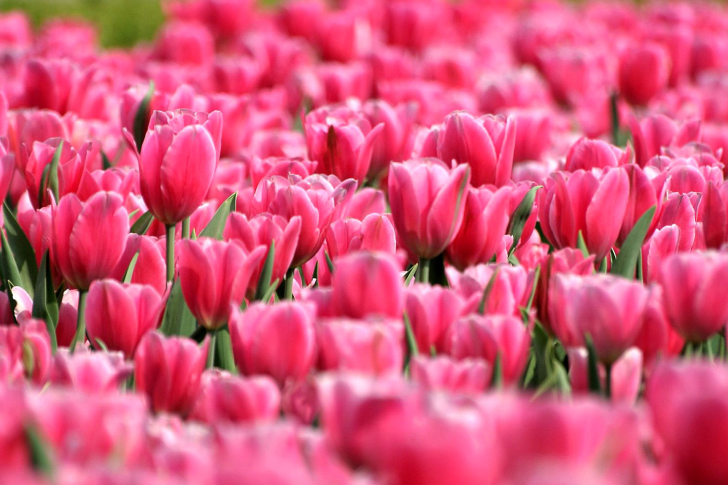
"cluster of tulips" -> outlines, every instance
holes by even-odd
[[[294,0],[274,9],[256,8],[250,0],[168,0],[163,5],[169,17],[153,44],[124,51],[98,49],[93,28],[77,21],[54,21],[34,33],[23,13],[0,14],[0,196],[3,200],[0,262],[0,484],[378,485],[722,485],[728,482],[728,351],[725,338],[728,319],[728,171],[728,14],[718,5],[681,3],[649,5],[465,0]]]

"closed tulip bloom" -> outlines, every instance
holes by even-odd
[[[218,111],[208,114],[179,111],[174,113],[155,112],[142,147],[139,161],[141,194],[146,205],[157,220],[166,225],[173,225],[190,216],[202,203],[212,183],[220,151],[222,124],[222,115]]]
[[[642,353],[637,347],[632,347],[623,354],[614,364],[612,369],[611,396],[612,401],[634,404],[638,396],[642,381],[643,359]],[[587,394],[589,390],[588,359],[588,350],[581,347],[571,347],[567,352],[569,359],[569,376],[572,392],[576,394]],[[605,385],[605,371],[604,366],[600,364],[598,368],[601,387]]]
[[[478,312],[486,286],[493,280],[493,285],[484,307],[484,313],[489,314],[520,315],[520,307],[525,307],[530,295],[530,288],[534,283],[528,271],[522,266],[516,266],[500,264],[483,264],[471,267],[462,273],[446,268],[446,273],[453,289],[457,293],[465,300],[463,314]]]
[[[394,255],[396,251],[396,241],[395,230],[390,217],[386,214],[369,214],[361,221],[354,219],[340,219],[332,223],[326,237],[326,246],[327,252],[332,260],[354,251],[382,252]]]
[[[58,148],[62,144],[58,167],[58,191],[60,196],[77,191],[85,171],[85,160],[88,154],[88,147],[83,148],[81,155],[73,148],[69,142],[58,138],[54,138],[45,141],[33,143],[32,150],[25,166],[25,181],[30,195],[30,201],[36,209],[51,204],[48,171]]]
[[[94,281],[90,288],[87,301],[86,316],[87,332],[94,347],[98,347],[101,341],[110,350],[120,351],[128,358],[132,358],[137,347],[143,336],[148,332],[157,328],[161,320],[166,300],[151,286],[135,284],[123,284],[111,279]]]
[[[663,200],[655,189],[648,176],[637,164],[627,164],[622,169],[626,171],[630,181],[628,202],[617,243],[621,245],[625,240],[641,216],[654,205],[657,209],[651,225],[647,232],[646,239],[649,239],[657,225],[658,217],[662,209]]]
[[[266,256],[270,248],[271,244],[275,244],[273,265],[271,275],[271,283],[277,280],[280,284],[291,265],[301,230],[301,218],[297,215],[288,220],[280,216],[267,213],[257,214],[249,219],[245,215],[238,213],[232,213],[229,217],[223,233],[224,239],[228,241],[239,241],[248,252],[254,251],[256,247],[263,245],[266,249]],[[253,298],[256,290],[258,281],[265,264],[265,258],[263,258],[250,278],[246,294],[246,298]]]
[[[472,265],[489,263],[495,255],[507,230],[510,218],[510,201],[512,188],[504,188],[493,190],[486,187],[476,188],[470,187],[466,196],[463,222],[459,231],[447,249],[448,260],[461,271]]]
[[[87,290],[94,280],[108,277],[113,271],[124,251],[129,230],[128,215],[121,198],[116,194],[100,191],[85,202],[81,202],[74,193],[64,196],[53,213],[52,230],[51,257],[64,280],[72,288]]]
[[[151,236],[140,236],[131,232],[127,237],[126,247],[120,260],[110,277],[121,282],[134,256],[138,254],[136,264],[132,274],[131,283],[149,285],[153,287],[160,295],[166,291],[166,267],[164,255],[163,241]]]
[[[470,168],[465,165],[460,165],[450,171],[437,159],[424,159],[391,164],[388,182],[388,190],[392,215],[399,243],[411,253],[422,259],[431,259],[441,253],[450,243],[461,227],[465,206],[465,196],[470,177]]]
[[[316,335],[313,321],[314,309],[308,304],[286,302],[273,305],[253,304],[242,313],[235,307],[232,312],[229,325],[235,360],[242,372],[248,375],[262,374],[272,376],[280,386],[290,379],[296,381],[303,379],[313,368],[316,358]]]
[[[567,305],[563,307],[554,309],[551,314],[551,321],[557,336],[561,338],[561,329],[565,329],[566,335],[562,341],[565,346],[573,345],[573,337],[580,347],[585,345],[587,336],[591,337],[598,360],[609,367],[618,359],[626,349],[633,345],[642,327],[645,310],[649,297],[649,290],[640,283],[615,276],[603,274],[580,276],[565,274],[556,274],[553,279],[550,305],[555,306]]]
[[[176,413],[184,417],[191,411],[201,386],[201,377],[206,364],[209,342],[207,338],[201,347],[188,338],[174,337],[167,338],[156,332],[148,332],[142,340],[134,357],[135,371],[135,384],[138,391],[146,395],[153,411]]]
[[[576,249],[579,231],[583,236],[589,253],[596,255],[597,261],[601,261],[614,245],[619,235],[626,210],[629,196],[629,178],[624,170],[617,168],[606,171],[600,176],[592,172],[578,171],[571,173],[557,172],[548,180],[546,189],[539,191],[538,198],[539,219],[545,236],[556,248],[572,247]]]
[[[513,156],[516,138],[516,125],[514,119],[506,119],[489,115],[480,118],[476,118],[466,112],[456,112],[449,115],[445,120],[437,140],[437,156],[447,164],[454,160],[459,164],[469,164],[472,175],[471,181],[474,186],[480,186],[486,184],[501,186],[507,183],[510,179],[513,162]]]
[[[281,396],[277,385],[272,379],[266,376],[244,377],[232,375],[217,371],[205,371],[202,378],[202,387],[195,406],[190,418],[209,424],[224,423],[239,423],[252,422],[259,423],[276,421],[280,413]]]
[[[465,303],[461,297],[453,290],[445,287],[417,283],[405,289],[405,309],[420,352],[428,353],[433,346],[438,351],[444,350],[449,329],[455,320],[461,316]]]
[[[483,359],[474,359],[454,360],[447,356],[440,356],[432,358],[425,358],[416,355],[411,362],[411,379],[425,389],[444,391],[455,393],[478,394],[483,392],[489,387],[492,377],[492,367]]]
[[[377,376],[385,374],[397,374],[401,372],[404,359],[404,327],[399,320],[381,320],[363,321],[339,319],[322,320],[318,327],[318,340],[320,352],[319,359],[321,369],[358,372]]]
[[[712,252],[702,253],[679,253],[665,259],[661,266],[658,281],[663,290],[663,304],[670,323],[686,340],[693,342],[702,342],[723,328],[728,321],[728,301],[719,289],[728,278],[728,254]]]
[[[384,128],[374,142],[371,163],[368,174],[368,178],[373,180],[387,173],[390,162],[400,162],[408,156],[411,151],[413,124],[417,109],[415,103],[393,106],[383,100],[375,99],[366,101],[362,107],[362,111],[373,127],[382,123]]]
[[[332,285],[332,299],[339,315],[354,318],[361,318],[371,315],[400,318],[403,306],[403,283],[397,263],[393,256],[383,253],[355,252],[337,260]],[[361,290],[368,287],[367,291]]]
[[[660,44],[650,42],[629,46],[621,55],[619,67],[619,92],[630,104],[639,105],[645,105],[666,87],[670,76],[670,55]]]
[[[50,373],[49,381],[54,385],[72,388],[88,394],[108,393],[117,392],[120,386],[133,372],[133,366],[125,362],[123,354],[116,352],[90,352],[83,348],[72,354],[66,349],[60,349],[54,358]]]
[[[261,245],[249,252],[236,242],[224,242],[209,238],[202,238],[195,240],[181,240],[181,252],[177,267],[182,293],[189,308],[200,324],[209,330],[217,330],[228,321],[231,302],[239,306],[243,300],[253,274],[266,255],[266,247]]]
[[[570,172],[578,170],[590,170],[593,168],[603,169],[609,167],[615,167],[625,163],[627,153],[612,145],[601,140],[593,140],[586,138],[581,138],[575,144],[571,146],[567,155],[564,170]]]

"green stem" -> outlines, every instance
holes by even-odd
[[[79,299],[77,321],[77,327],[76,332],[70,346],[70,352],[73,353],[77,344],[79,343],[83,343],[86,334],[85,313],[88,290],[79,290]]]
[[[422,258],[420,258],[419,263],[417,275],[417,281],[423,283],[429,283],[430,266],[431,260]]]
[[[728,326],[724,326],[721,332],[721,342],[719,356],[720,360],[728,360]]]
[[[171,283],[174,279],[175,267],[174,252],[175,236],[175,225],[171,224],[166,226],[166,252],[167,274],[167,281]]]
[[[292,300],[293,296],[293,289],[294,275],[295,269],[291,267],[287,272],[285,277],[284,284],[284,300]]]
[[[612,364],[605,364],[606,375],[605,378],[605,394],[607,399],[611,399],[612,391]]]
[[[217,335],[217,331],[209,331],[210,338],[209,342],[207,360],[207,364],[206,368],[211,370],[214,366],[216,347]]]
[[[189,218],[185,218],[182,222],[181,234],[181,238],[185,239],[190,237],[190,218],[188,217]]]

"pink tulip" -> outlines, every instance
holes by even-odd
[[[231,303],[239,306],[243,300],[253,274],[266,256],[266,247],[261,245],[249,252],[236,242],[223,242],[208,238],[201,238],[197,240],[181,240],[181,252],[178,264],[179,279],[183,295],[190,310],[200,324],[209,330],[217,330],[227,322],[230,312]]]
[[[132,233],[128,235],[125,250],[119,262],[110,276],[117,281],[121,281],[126,273],[133,258],[138,254],[136,264],[132,274],[131,283],[151,286],[161,295],[166,291],[166,265],[162,241],[150,236],[141,236]]]
[[[187,64],[193,66],[209,66],[214,58],[214,40],[210,31],[204,25],[188,22],[170,22],[163,28],[158,37],[155,52],[159,59],[181,64]]]
[[[281,385],[288,380],[302,380],[314,366],[316,357],[316,338],[313,320],[313,308],[307,304],[287,302],[270,306],[262,304],[251,305],[243,312],[233,309],[229,323],[235,361],[246,375],[268,374]]]
[[[394,255],[396,251],[396,243],[395,230],[389,216],[385,214],[369,214],[361,221],[354,219],[340,219],[332,223],[326,238],[326,249],[332,261],[351,252],[358,251],[380,252]]]
[[[202,388],[190,418],[205,423],[212,424],[229,422],[234,423],[256,422],[255,423],[271,422],[278,418],[280,411],[280,392],[274,380],[264,376],[245,378],[216,371],[205,371],[202,377]]]
[[[318,326],[318,338],[320,369],[327,371],[346,371],[362,373],[377,376],[387,374],[397,374],[401,372],[404,359],[404,328],[399,320],[381,320],[361,321],[341,319],[322,320]]]
[[[82,392],[90,394],[117,392],[119,387],[133,372],[132,366],[125,363],[123,354],[115,352],[89,352],[84,349],[71,354],[65,349],[60,349],[54,358],[50,373],[49,381],[54,385],[76,389]]]
[[[634,140],[635,160],[640,167],[644,167],[652,157],[661,153],[662,147],[680,147],[692,141],[698,141],[700,134],[700,123],[696,120],[681,124],[662,114],[654,114],[639,120],[633,116],[627,119]]]
[[[656,191],[647,174],[637,164],[630,164],[623,167],[629,178],[630,185],[627,206],[617,242],[621,245],[625,240],[636,223],[643,214],[652,206],[656,206],[656,211],[646,236],[648,240],[657,225],[658,218],[662,210],[663,200]]]
[[[109,277],[123,254],[129,229],[128,215],[119,196],[109,192],[99,192],[85,202],[81,202],[74,194],[64,196],[53,213],[52,232],[51,257],[63,278],[70,287],[86,291],[94,280]]]
[[[86,156],[86,149],[81,157],[67,141],[59,139],[51,139],[43,143],[35,142],[25,167],[25,180],[31,195],[30,200],[36,208],[50,204],[49,185],[47,172],[58,146],[63,143],[58,166],[58,191],[61,196],[76,191],[84,174],[85,168],[84,160]],[[45,180],[45,185],[41,187],[41,180]]]
[[[492,379],[492,368],[486,361],[479,359],[466,359],[457,361],[445,356],[427,359],[417,355],[411,362],[411,379],[425,389],[468,394],[480,394],[488,388]]]
[[[362,221],[369,215],[374,214],[384,214],[386,212],[386,196],[383,191],[371,188],[364,187],[354,193],[345,206],[342,212],[342,218],[350,218]],[[387,162],[387,167],[390,165]]]
[[[367,175],[371,162],[374,141],[385,126],[381,124],[372,127],[367,119],[345,106],[339,107],[323,107],[306,114],[305,123],[306,137],[309,155],[311,159],[319,163],[317,170],[323,173],[333,174],[342,179],[352,178],[361,183]]]
[[[706,246],[711,249],[719,249],[728,239],[728,184],[724,183],[717,185],[710,181],[702,193],[697,209],[697,222],[702,223],[702,231]]]
[[[548,181],[546,189],[539,191],[538,198],[539,219],[545,236],[557,248],[571,247],[576,248],[579,231],[583,235],[586,246],[590,253],[596,255],[597,261],[601,261],[616,242],[626,210],[629,196],[629,178],[624,170],[618,168],[605,171],[601,176],[579,170],[570,174],[557,171]]]
[[[137,390],[147,396],[151,409],[155,412],[170,412],[186,416],[192,409],[201,386],[201,376],[206,364],[209,342],[207,338],[201,347],[191,340],[179,337],[166,338],[156,332],[149,332],[142,339],[134,356],[135,370],[135,383]]]
[[[616,147],[600,140],[591,140],[587,138],[580,138],[569,150],[563,170],[571,172],[578,170],[590,170],[594,168],[601,169],[625,164],[628,152],[623,152]]]
[[[403,306],[402,281],[397,263],[392,256],[381,253],[355,252],[337,260],[332,286],[332,298],[338,315],[354,318],[362,318],[369,315],[377,315],[395,318],[400,318]],[[378,282],[368,291],[364,292],[360,290],[371,281]]]
[[[516,133],[516,127],[515,120],[489,116],[478,118],[463,112],[454,112],[447,117],[441,129],[435,134],[437,142],[436,153],[430,153],[430,149],[423,152],[421,156],[436,156],[449,165],[453,159],[459,164],[468,164],[471,169],[473,186],[480,186],[485,184],[504,185],[509,181],[513,162],[513,155]]]
[[[147,206],[157,220],[166,225],[173,225],[190,216],[203,201],[211,185],[220,153],[222,122],[222,116],[218,111],[208,114],[179,111],[175,113],[155,112],[142,147],[139,161],[141,194]]]
[[[645,309],[649,296],[649,290],[639,283],[615,276],[600,274],[584,276],[565,274],[556,274],[552,282],[550,300],[551,311],[550,316],[553,330],[566,347],[574,345],[584,346],[586,337],[591,337],[598,360],[608,366],[617,360],[627,348],[633,345],[642,327]]]
[[[388,189],[393,220],[398,236],[398,242],[410,252],[421,259],[430,259],[441,253],[449,244],[456,235],[462,224],[465,207],[465,195],[470,176],[470,170],[466,165],[461,165],[449,172],[442,163],[434,159],[426,159],[391,164],[388,185]]]
[[[611,398],[613,402],[624,402],[632,405],[637,399],[642,381],[643,356],[639,349],[632,347],[623,354],[613,365],[611,379]],[[581,347],[574,347],[567,350],[569,358],[569,376],[572,392],[584,394],[589,393],[588,360],[588,353],[586,349]],[[605,387],[605,370],[601,364],[598,369],[601,387]]]
[[[371,164],[367,175],[370,180],[375,180],[388,172],[390,162],[400,162],[408,157],[411,149],[413,125],[416,108],[413,104],[393,106],[383,100],[368,100],[363,104],[362,109],[364,115],[373,127],[383,123],[383,129],[374,142]]]
[[[462,271],[469,267],[477,264],[490,262],[500,245],[508,227],[511,213],[510,208],[510,202],[512,189],[506,188],[495,190],[485,187],[479,188],[469,188],[467,193],[462,226],[450,244],[447,249],[448,260],[457,268]]]
[[[649,42],[644,44],[632,45],[621,55],[619,73],[619,87],[620,93],[630,104],[645,105],[656,95],[666,87],[670,73],[670,58],[668,52],[658,44]]]
[[[301,218],[297,215],[288,220],[280,216],[263,213],[259,214],[249,219],[240,213],[233,213],[229,217],[224,230],[223,236],[226,241],[239,241],[248,252],[252,252],[259,246],[264,245],[269,252],[271,244],[275,243],[275,250],[271,278],[271,284],[275,281],[282,282],[291,264],[301,230]],[[264,257],[250,278],[246,294],[249,299],[254,297],[257,285],[265,262]]]
[[[468,268],[463,274],[448,268],[446,269],[446,273],[453,290],[461,296],[465,301],[462,314],[466,314],[478,311],[486,287],[493,279],[493,285],[489,296],[485,302],[484,313],[489,314],[520,315],[520,307],[525,307],[530,295],[530,289],[533,284],[532,277],[523,266],[514,266],[500,263],[486,265],[482,264]]]
[[[438,351],[444,350],[449,329],[455,320],[461,316],[464,305],[463,299],[453,290],[438,286],[430,286],[426,284],[415,284],[405,289],[405,310],[410,322],[420,352],[427,353],[433,347]]]
[[[110,279],[96,281],[91,285],[87,299],[86,316],[87,332],[93,346],[98,347],[102,343],[110,350],[120,351],[128,358],[133,358],[136,349],[145,334],[156,329],[159,325],[164,311],[165,301],[155,289],[147,285],[131,284],[122,284]]]
[[[663,290],[663,304],[670,323],[688,342],[702,342],[723,328],[728,321],[728,302],[717,289],[728,276],[728,254],[711,252],[702,253],[683,253],[670,256],[662,262],[658,280]]]

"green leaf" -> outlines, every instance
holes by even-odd
[[[15,302],[11,290],[13,286],[21,286],[21,277],[7,239],[4,232],[0,231],[1,241],[1,259],[3,274],[5,281],[5,287],[11,307],[11,311],[15,309]]]
[[[333,275],[335,270],[335,267],[327,251],[324,252],[327,266],[331,275]]]
[[[196,327],[196,322],[195,318],[190,311],[183,297],[181,287],[178,279],[174,283],[168,299],[161,327],[161,332],[168,336],[175,335],[188,335],[192,334]]]
[[[279,284],[279,279],[275,279],[272,283],[260,301],[265,302],[265,303],[269,302],[271,298],[274,294]]]
[[[611,270],[611,274],[622,276],[629,279],[634,278],[636,266],[638,262],[646,235],[657,208],[653,206],[644,213],[638,220],[628,235],[621,247],[614,264]]]
[[[135,115],[133,125],[133,132],[132,134],[136,144],[137,150],[141,152],[142,147],[148,127],[148,121],[150,118],[150,107],[155,88],[154,82],[150,82],[148,90],[144,98],[143,98]]]
[[[533,282],[531,290],[527,304],[526,309],[528,312],[532,308],[533,302],[535,298],[536,291],[538,284],[541,272],[541,264],[537,265],[534,273]]]
[[[509,256],[513,254],[521,238],[526,223],[532,212],[537,191],[544,186],[534,186],[524,196],[519,204],[511,215],[507,234],[513,235],[513,242],[508,252]]]
[[[130,228],[130,232],[139,235],[144,235],[149,229],[154,219],[154,218],[151,212],[147,211],[138,219],[134,223]]]
[[[403,314],[403,318],[405,329],[405,334],[407,346],[403,366],[405,375],[408,376],[409,374],[410,362],[412,358],[419,355],[419,349],[412,329],[410,320],[406,310]]]
[[[502,356],[500,350],[496,354],[495,360],[493,366],[493,372],[490,387],[494,389],[501,389],[503,385],[503,375]]]
[[[56,332],[59,316],[59,307],[54,290],[50,265],[49,260],[49,252],[46,251],[42,259],[39,274],[36,283],[33,301],[32,318],[41,319],[46,322],[46,326],[50,339],[52,351],[55,355],[57,348]]]
[[[106,154],[103,150],[101,150],[102,162],[102,166],[103,170],[107,170],[113,167],[113,166],[110,160]]]
[[[591,336],[587,335],[586,338],[586,343],[588,355],[588,376],[589,390],[594,393],[599,394],[601,393],[601,383],[598,371],[598,363],[596,354]]]
[[[96,338],[95,340],[98,347],[101,351],[107,352],[109,351],[108,347],[102,339]]]
[[[132,278],[134,270],[136,266],[138,258],[140,254],[140,251],[137,251],[134,255],[123,277],[122,282],[125,283],[131,283]]]
[[[485,307],[488,300],[493,290],[497,276],[499,272],[500,268],[496,267],[483,292],[478,308],[478,314],[483,315],[485,311]]]
[[[49,174],[48,179],[48,187],[51,191],[55,199],[55,201],[59,201],[59,192],[58,169],[64,143],[65,142],[61,141],[55,151],[50,166]]]
[[[230,213],[234,212],[236,208],[237,192],[229,196],[218,209],[208,224],[199,235],[201,237],[211,237],[217,239],[222,239],[224,228]]]
[[[312,280],[314,289],[319,287],[318,277],[319,267],[319,261],[316,261],[312,275]]]
[[[36,256],[33,248],[13,213],[6,203],[3,206],[3,212],[4,224],[9,245],[19,270],[21,280],[18,285],[26,289],[31,297],[33,296],[33,289],[37,279],[38,271],[36,260]]]
[[[589,255],[589,252],[587,247],[585,241],[582,231],[578,231],[577,246],[577,250],[578,248],[586,259]]]
[[[237,369],[234,360],[231,339],[228,325],[226,325],[217,331],[216,356],[221,368],[236,375]]]
[[[404,279],[404,286],[407,287],[409,286],[417,271],[419,265],[420,264],[416,263],[406,272]]]
[[[270,286],[274,261],[275,251],[275,241],[271,241],[271,244],[262,270],[257,285],[255,295],[255,300],[261,300],[264,295],[266,294]]]
[[[538,386],[547,380],[550,376],[552,372],[550,349],[551,344],[549,335],[545,331],[540,323],[535,323],[532,333],[532,342],[535,364],[533,385]]]
[[[24,427],[25,435],[30,455],[31,465],[36,472],[50,478],[54,476],[55,472],[55,465],[51,457],[50,451],[50,447],[35,425],[27,424]]]

